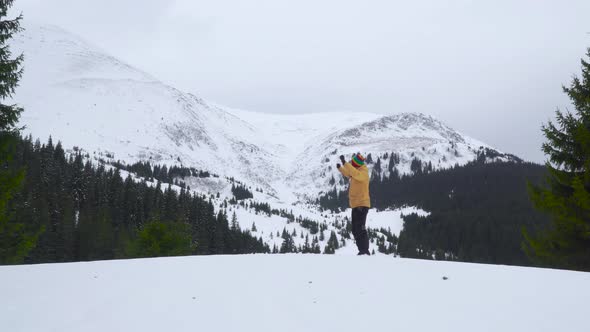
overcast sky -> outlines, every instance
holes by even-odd
[[[421,112],[435,116],[460,131],[503,150],[537,162],[545,161],[540,149],[543,139],[539,128],[552,117],[556,108],[569,108],[569,101],[560,88],[580,72],[580,61],[590,43],[590,1],[499,0],[479,1],[455,0],[382,1],[310,0],[285,1],[109,0],[15,0],[16,6],[23,11],[26,19],[58,25],[85,38],[115,56],[183,90],[195,93],[206,99],[232,107],[264,112],[293,113],[336,111],[362,111],[382,113]]]

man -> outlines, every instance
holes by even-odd
[[[338,169],[342,175],[350,179],[349,190],[349,204],[352,209],[352,232],[359,251],[358,255],[370,255],[369,248],[369,240],[366,228],[366,219],[368,211],[370,207],[369,182],[369,174],[367,166],[365,164],[365,158],[359,153],[354,155],[350,163],[347,163],[343,155],[339,156],[343,165],[337,164]]]

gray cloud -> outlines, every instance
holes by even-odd
[[[590,44],[589,1],[502,0],[498,1],[366,1],[266,1],[124,0],[81,1],[77,0],[20,0],[16,3],[28,19],[57,24],[88,39],[114,55],[174,85],[225,105],[258,111],[291,113],[347,110],[386,113],[417,111],[433,115],[459,130],[508,152],[539,162],[544,160],[540,147],[543,140],[540,125],[549,120],[557,107],[566,108],[569,104],[561,89],[579,70],[579,61]]]

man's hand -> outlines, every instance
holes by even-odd
[[[338,170],[341,166],[342,165],[338,163],[336,166]]]
[[[344,155],[340,155],[340,159],[342,163],[343,164],[347,163],[346,162]]]

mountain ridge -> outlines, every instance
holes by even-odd
[[[334,166],[340,154],[349,155],[356,152],[371,154],[378,158],[390,153],[398,153],[401,159],[395,170],[403,174],[411,172],[410,165],[415,158],[432,163],[435,168],[444,168],[474,160],[481,149],[490,149],[502,153],[481,142],[461,134],[431,116],[420,113],[379,114],[366,112],[296,114],[292,115],[260,113],[235,109],[208,102],[195,94],[178,90],[96,48],[81,38],[58,27],[30,24],[11,44],[15,51],[25,53],[25,74],[14,98],[26,108],[21,120],[29,132],[42,138],[50,135],[64,142],[65,146],[78,146],[92,152],[103,152],[128,163],[145,160],[172,165],[178,164],[209,170],[224,176],[240,178],[254,186],[263,188],[270,194],[294,201],[313,199],[328,187],[331,178],[338,175]],[[386,176],[389,168],[384,164],[382,176]]]

